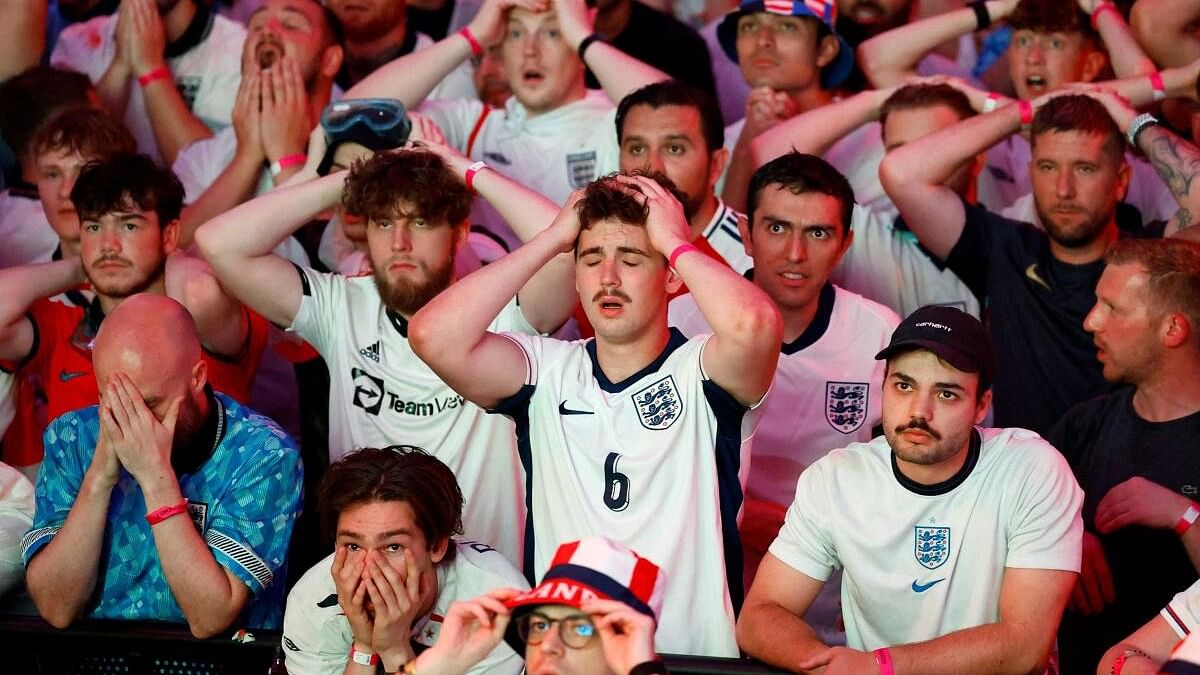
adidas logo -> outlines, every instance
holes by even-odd
[[[366,347],[359,350],[360,354],[372,360],[377,363],[380,363],[380,350],[379,341],[376,342]]]

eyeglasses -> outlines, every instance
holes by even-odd
[[[521,639],[528,645],[537,645],[542,643],[554,624],[558,624],[559,639],[567,646],[574,649],[584,648],[592,640],[596,633],[596,629],[590,618],[582,615],[571,616],[559,619],[553,619],[537,612],[533,612],[520,618],[518,622],[518,633]]]

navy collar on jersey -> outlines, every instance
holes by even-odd
[[[833,284],[827,281],[821,290],[818,299],[818,308],[808,326],[801,335],[791,342],[781,345],[781,354],[792,355],[810,346],[820,339],[828,329],[835,303],[836,293]]]
[[[172,450],[171,460],[172,466],[177,476],[195,473],[213,455],[223,439],[226,431],[224,406],[214,394],[211,385],[205,384],[205,394],[209,409],[207,416],[195,434],[188,440]]]
[[[662,352],[649,364],[634,374],[617,383],[612,383],[604,373],[599,364],[596,353],[596,339],[589,340],[586,345],[586,351],[592,363],[592,373],[601,389],[609,393],[619,393],[629,386],[647,375],[658,371],[673,352],[689,340],[679,331],[672,326],[668,341]]]
[[[207,3],[198,1],[193,3],[196,9],[196,13],[182,35],[166,47],[163,55],[168,59],[176,58],[188,52],[198,45],[208,36],[214,21],[214,16]]]
[[[962,467],[952,476],[948,479],[939,483],[928,485],[920,484],[904,475],[900,470],[895,457],[895,452],[891,453],[891,463],[893,474],[902,487],[916,494],[924,496],[936,496],[946,494],[953,490],[963,483],[971,473],[976,465],[980,454],[981,438],[977,429],[972,427],[967,456]]]
[[[398,313],[389,308],[385,310],[387,316],[393,327],[402,337],[407,338],[408,320]]]

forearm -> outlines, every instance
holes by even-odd
[[[473,186],[479,195],[489,202],[504,219],[522,242],[528,242],[552,223],[558,215],[560,208],[540,193],[509,178],[494,170],[479,170],[473,178]]]
[[[181,217],[179,240],[179,247],[185,249],[191,246],[196,230],[207,221],[220,215],[242,203],[253,194],[263,169],[262,158],[247,154],[237,153],[233,160],[209,187],[191,204],[184,208]]]
[[[1013,104],[999,108],[993,112],[976,116],[926,135],[892,150],[881,163],[881,180],[888,176],[884,186],[894,186],[899,193],[907,186],[929,186],[940,185],[952,175],[962,164],[1016,132],[1021,126],[1019,106]],[[893,187],[888,187],[889,195]]]
[[[1190,0],[1138,0],[1133,6],[1130,17],[1133,31],[1140,43],[1156,62],[1168,66],[1182,66],[1200,57],[1200,35],[1188,29],[1200,16],[1200,4]]]
[[[863,72],[875,87],[881,88],[899,85],[908,77],[916,75],[918,62],[939,45],[976,30],[979,24],[973,10],[968,7],[904,25],[882,33],[864,42],[859,46],[857,54]],[[985,5],[993,22],[999,21],[1003,13],[1000,9],[1003,3],[999,0],[993,0]]]
[[[177,89],[173,78],[165,77],[146,84],[142,89],[147,112],[159,151],[168,167],[172,165],[179,152],[195,141],[212,136],[212,132],[206,125],[193,115]]]
[[[1157,70],[1157,66],[1146,54],[1138,43],[1119,11],[1106,11],[1095,17],[1098,31],[1106,49],[1115,75],[1120,78],[1147,75]]]
[[[591,44],[586,51],[584,60],[611,101],[618,103],[627,95],[633,91],[647,85],[669,79],[668,75],[654,67],[627,54],[607,43],[598,41]]]
[[[229,626],[241,610],[240,603],[236,602],[232,583],[236,583],[216,561],[187,514],[183,513],[163,520],[151,528],[157,553],[168,585],[193,634],[200,638],[211,637]],[[178,504],[183,498],[173,472],[165,468],[158,476],[138,480],[144,494],[147,512]]]
[[[1113,672],[1115,660],[1123,654],[1126,654],[1120,675],[1158,675],[1162,663],[1150,657],[1136,652],[1137,648],[1130,644],[1122,642],[1108,650],[1100,661],[1096,669],[1097,675],[1109,675]]]
[[[1200,71],[1200,59],[1183,66],[1165,69],[1160,72],[1163,88],[1163,93],[1166,98],[1181,98],[1196,99],[1197,95],[1195,84]],[[1155,90],[1150,79],[1147,75],[1137,75],[1129,77],[1102,82],[1098,85],[1114,90],[1129,100],[1130,104],[1136,108],[1143,108],[1154,103]]]
[[[406,108],[416,108],[440,82],[452,71],[471,56],[471,46],[462,35],[452,34],[428,48],[416,50],[379,68],[346,92],[342,99],[369,98],[382,97],[399,99]]]
[[[43,0],[9,0],[0,4],[0,26],[4,26],[3,37],[3,44],[0,48],[0,81],[4,81],[23,72],[30,67],[36,66],[45,50],[45,32],[47,13],[47,2]]]
[[[96,83],[96,89],[105,108],[118,120],[123,120],[126,112],[132,77],[132,73],[129,67],[117,57],[112,62],[101,78]]]
[[[767,342],[776,350],[781,342],[781,320],[773,301],[757,286],[722,263],[697,251],[679,255],[675,268],[714,334],[724,340],[746,343],[762,341]]]
[[[194,318],[202,345],[211,353],[233,360],[240,360],[247,344],[248,322],[242,304],[227,294],[206,264],[202,260],[179,252],[168,260],[167,281],[168,294],[180,302]]]
[[[1180,208],[1172,219],[1173,229],[1185,229],[1192,226],[1200,215],[1200,186],[1197,179],[1200,174],[1200,148],[1186,141],[1163,126],[1153,125],[1144,129],[1137,137],[1138,146],[1142,149],[1160,177],[1170,190]]]
[[[85,477],[74,503],[62,527],[50,542],[31,560],[26,572],[26,585],[42,617],[55,627],[64,628],[83,616],[86,607],[94,591],[106,528],[107,515],[112,486],[89,471]]]
[[[737,624],[737,641],[740,648],[749,655],[768,664],[794,672],[802,672],[798,666],[828,648],[819,639],[813,629],[799,616],[778,605],[762,603],[745,608]]]
[[[1050,645],[1053,639],[1053,631],[1044,639],[1022,639],[1018,633],[1001,623],[993,623],[953,632],[935,639],[919,643],[895,646],[889,648],[896,672],[901,674],[942,675],[958,675],[962,673],[988,673],[996,675],[1027,675],[1040,672],[1044,668]]]
[[[33,303],[69,289],[80,283],[82,276],[79,259],[73,259],[18,266],[0,270],[0,327],[9,326],[23,317]]]
[[[837,102],[815,108],[771,128],[765,131],[752,141],[751,152],[754,167],[759,167],[776,158],[794,150],[798,152],[821,156],[841,138],[878,117],[879,92],[873,90],[862,92]]]
[[[730,155],[730,161],[721,195],[722,200],[731,208],[740,212],[745,212],[747,205],[749,184],[755,168],[755,159],[753,155],[753,143],[755,139],[744,126],[741,133]]]

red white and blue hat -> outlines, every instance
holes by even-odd
[[[786,16],[811,17],[819,20],[827,26],[839,43],[839,51],[834,60],[822,68],[821,82],[823,87],[832,88],[843,82],[850,74],[854,65],[854,52],[847,41],[836,31],[835,24],[838,12],[835,0],[742,0],[738,8],[725,16],[717,28],[717,37],[725,53],[735,63],[739,62],[736,47],[738,21],[744,15],[762,12]]]
[[[600,599],[620,601],[637,611],[656,619],[661,610],[667,575],[654,563],[621,544],[602,537],[591,537],[560,545],[541,583],[531,590],[504,602],[512,610],[512,619],[505,635],[506,642],[519,654],[524,654],[525,646],[516,629],[519,618],[541,605],[565,605],[578,608],[586,601]]]

